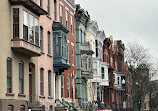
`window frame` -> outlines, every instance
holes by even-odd
[[[19,8],[13,8],[13,33],[13,38],[19,38],[20,30],[19,31],[20,27],[19,29],[20,22],[19,18],[20,19],[19,11],[20,12]],[[18,10],[18,15],[14,14],[14,11],[15,9]],[[16,32],[16,26],[18,25],[18,35],[16,35],[17,30]],[[18,21],[16,22],[14,22],[15,20],[14,19],[17,18],[18,18]],[[17,16],[19,17],[16,17]],[[15,17],[16,18],[14,18],[14,17]],[[15,27],[15,28],[14,29],[14,27]]]
[[[14,111],[14,106],[12,105],[8,105],[8,111],[10,111],[9,108],[12,108],[11,111]]]
[[[40,26],[40,44],[41,52],[43,52],[43,28],[44,27]]]
[[[72,60],[72,65],[74,65],[74,46],[72,44],[71,48]]]
[[[48,70],[48,96],[52,96],[51,83],[51,70]]]
[[[56,22],[57,18],[57,12],[56,5],[57,7],[57,2],[58,1],[54,0],[54,19]]]
[[[40,95],[43,96],[44,96],[44,69],[42,68],[40,68]]]
[[[24,104],[23,106],[22,104],[20,107],[20,110],[21,111],[25,111],[25,108]],[[24,108],[24,109],[21,109],[22,108]]]
[[[63,7],[60,3],[60,23],[63,24]]]
[[[47,0],[47,10],[49,16],[50,14],[50,0]]]
[[[7,93],[12,93],[12,59],[8,57],[7,60]],[[8,63],[10,60],[10,70],[9,72],[8,66],[9,64]],[[8,80],[10,80],[10,84],[8,84]]]
[[[71,13],[71,34],[73,34],[73,15]]]
[[[24,64],[21,60],[21,62],[19,62],[19,94],[24,94]],[[22,73],[21,74],[22,74],[20,78],[20,64],[23,66],[21,66],[22,70]],[[21,85],[22,89],[21,91],[20,89],[20,79],[22,83]]]
[[[65,10],[66,22],[66,27],[68,30],[69,27],[69,23],[68,25],[69,21],[68,23],[69,18],[69,14],[68,10]]]
[[[61,77],[61,93],[62,93],[61,97],[64,98],[65,97],[64,88],[64,73]]]
[[[71,77],[67,76],[67,97],[70,98],[70,78]]]
[[[49,31],[47,33],[47,43],[48,51],[48,55],[51,55],[51,41],[50,38],[51,40],[50,35],[51,35]]]

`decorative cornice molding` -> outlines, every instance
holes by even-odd
[[[67,3],[74,11],[76,10],[76,6],[69,0],[64,0],[66,4]]]

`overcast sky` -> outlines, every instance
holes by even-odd
[[[129,41],[133,41],[135,40],[139,41],[141,45],[142,45],[146,48],[149,48],[151,52],[154,56],[158,58],[158,0],[75,0],[77,4],[81,4],[81,7],[88,11],[91,17],[91,20],[96,20],[98,24],[100,30],[104,30],[106,36],[112,35],[114,40],[118,40],[118,39],[122,40],[125,44]]]

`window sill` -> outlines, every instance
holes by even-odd
[[[12,93],[8,93],[7,91],[6,96],[14,96],[16,94]]]
[[[51,18],[49,14],[47,14],[47,16],[51,21]]]
[[[25,97],[27,95],[23,94],[20,94],[19,92],[18,96],[21,97]]]
[[[52,58],[52,56],[48,54],[47,55],[47,56]]]
[[[46,97],[42,95],[38,96],[41,98],[45,98]]]
[[[53,99],[53,97],[52,96],[48,96],[48,99]]]
[[[41,53],[41,54],[45,54],[42,50]]]

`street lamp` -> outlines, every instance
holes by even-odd
[[[126,109],[126,105],[125,96],[125,79],[122,79],[123,92],[123,108]]]

